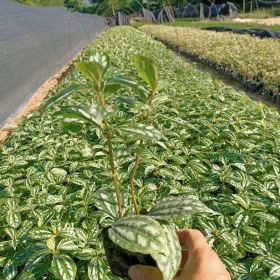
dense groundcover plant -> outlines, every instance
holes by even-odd
[[[151,140],[141,154],[141,163],[136,172],[134,189],[140,209],[150,210],[165,197],[197,198],[214,211],[211,215],[200,214],[178,217],[173,223],[180,228],[197,228],[203,231],[209,243],[225,263],[234,279],[278,279],[280,262],[279,211],[279,179],[280,119],[277,113],[263,105],[252,101],[242,94],[185,64],[161,44],[142,33],[128,27],[119,27],[106,31],[85,53],[79,62],[87,62],[94,53],[108,53],[111,59],[111,66],[120,69],[124,76],[139,83],[150,92],[150,88],[144,83],[135,66],[134,57],[139,54],[155,59],[160,70],[161,89],[154,98],[151,124],[165,136],[158,140]],[[0,148],[0,279],[56,279],[55,267],[71,267],[71,273],[64,273],[61,279],[70,279],[76,271],[76,279],[117,279],[109,270],[100,234],[100,227],[111,225],[118,214],[117,205],[108,204],[100,211],[96,194],[101,193],[103,188],[113,187],[106,139],[96,126],[86,125],[79,132],[68,133],[53,115],[68,106],[92,106],[92,90],[83,89],[59,102],[42,114],[35,112],[26,118]],[[138,144],[115,132],[114,137],[115,160],[120,167],[118,173],[120,178],[125,214],[134,212],[133,202],[129,191],[131,172],[135,164]],[[107,116],[113,128],[122,120],[133,127],[140,120],[135,105],[119,100],[139,95],[136,90],[123,86],[108,101],[108,106],[113,106],[118,113]],[[84,84],[89,82],[81,72],[75,70],[51,92],[51,97],[73,85]],[[57,263],[52,262],[55,255],[59,256]]]
[[[247,35],[242,36],[228,32],[218,33],[211,31],[185,27],[162,26],[152,25],[141,26],[140,29],[152,35],[179,46],[190,53],[213,62],[230,70],[236,75],[241,75],[254,84],[262,84],[276,95],[278,95],[280,90],[280,77],[279,73],[280,61],[280,45],[279,40],[275,40],[270,38],[263,39]]]

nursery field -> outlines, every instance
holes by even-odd
[[[177,26],[194,28],[198,28],[219,27],[229,28],[244,29],[266,29],[274,31],[280,31],[280,25],[275,24],[273,25],[269,25],[251,22],[236,22],[230,19],[225,21],[209,20],[177,19],[176,22],[172,23],[166,23],[163,25],[172,26]]]
[[[143,32],[129,27],[117,27],[108,30],[90,46],[79,60],[87,61],[95,52],[106,53],[110,56],[112,66],[119,68],[125,77],[142,82],[134,63],[134,56],[139,54],[154,58],[160,71],[160,90],[155,98],[151,118],[153,126],[165,136],[145,146],[135,178],[135,190],[140,209],[149,211],[160,199],[167,197],[197,198],[213,211],[177,218],[174,222],[178,228],[197,228],[203,232],[209,243],[222,259],[234,279],[280,279],[280,233],[279,229],[280,193],[280,118],[276,110],[251,100],[245,95],[226,86],[221,82],[185,63],[162,44]],[[90,105],[90,93],[86,90],[82,90],[62,100],[49,110],[39,110],[28,116],[0,147],[0,279],[61,279],[65,280],[80,279],[117,279],[109,270],[100,235],[100,229],[110,225],[117,215],[116,206],[102,199],[100,189],[112,185],[106,142],[96,127],[85,127],[77,133],[68,133],[54,115],[63,106],[85,104]],[[133,212],[133,204],[129,194],[129,174],[133,168],[135,156],[131,149],[137,145],[118,134],[113,145],[126,215]],[[112,106],[120,109],[117,114],[113,114],[108,117],[111,124],[123,122],[137,122],[135,113],[149,106],[134,98],[135,94],[132,89],[122,88],[107,98]],[[63,81],[50,92],[50,97],[73,84],[83,83],[87,79],[75,68]],[[150,29],[144,26],[143,30],[162,36],[167,36],[176,43],[172,26],[161,29],[155,26]],[[275,61],[270,61],[270,53],[280,56],[273,48],[274,41],[269,42],[268,49],[263,57],[262,67],[270,65],[269,71],[275,69]],[[204,44],[212,57],[216,57],[210,41],[206,44],[202,34],[199,38],[193,37],[192,43],[197,42],[196,50],[203,51],[198,46]],[[220,55],[242,55],[243,49],[236,53],[234,41],[231,49],[225,48],[222,43],[218,43]],[[279,84],[266,77],[267,85],[276,90]],[[254,72],[255,63],[248,73],[260,74],[260,68]],[[177,29],[181,32],[196,33],[191,29]],[[244,68],[231,58],[238,70]],[[218,38],[225,34],[214,34]]]
[[[257,85],[261,84],[275,95],[279,94],[280,88],[280,41],[272,39],[262,39],[246,35],[240,35],[227,32],[221,33],[184,27],[174,27],[162,26],[149,25],[140,27],[140,29],[158,38],[178,46],[190,53],[212,62],[229,70],[236,76],[241,76],[251,83]]]

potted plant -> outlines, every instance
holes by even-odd
[[[91,105],[87,106],[80,105],[64,107],[55,114],[60,120],[63,126],[74,133],[80,131],[84,126],[89,125],[95,126],[102,136],[106,138],[113,187],[100,188],[96,193],[95,206],[101,211],[106,212],[111,219],[111,224],[101,230],[104,247],[111,270],[114,275],[124,278],[128,278],[128,269],[131,265],[138,264],[157,266],[162,273],[164,280],[170,280],[177,274],[181,260],[181,249],[175,229],[171,221],[176,218],[193,213],[210,211],[207,207],[197,199],[173,197],[163,199],[147,213],[144,209],[139,210],[134,190],[135,176],[141,160],[141,153],[149,141],[158,140],[163,137],[162,133],[151,125],[151,115],[153,107],[153,102],[160,88],[160,78],[158,67],[153,59],[139,55],[135,57],[135,65],[140,75],[145,82],[145,86],[123,77],[118,69],[111,67],[109,55],[105,54],[95,54],[86,62],[78,62],[74,64],[87,79],[87,83],[73,85],[51,98],[44,106],[44,110],[48,109],[61,99],[69,95],[82,90],[89,90],[92,95]],[[135,154],[135,161],[130,174],[130,195],[135,211],[123,210],[124,201],[118,169],[115,158],[116,152],[114,148],[114,137],[117,133],[137,143],[137,148],[133,150]],[[137,110],[139,122],[135,123],[119,123],[112,125],[109,120],[118,113],[116,109],[108,105],[109,101],[113,97],[124,103],[137,104]],[[115,95],[121,86],[131,87],[137,95],[130,99]]]

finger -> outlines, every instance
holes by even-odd
[[[186,245],[185,242],[186,236],[185,238],[186,234],[186,231],[188,231],[188,229],[180,229],[176,231],[179,241],[181,246],[185,246]]]
[[[209,246],[206,240],[203,235],[199,230],[191,229],[186,229],[184,230],[178,230],[177,233],[181,246],[185,246],[190,252],[201,248],[209,247]]]
[[[188,259],[188,250],[184,249],[182,251],[182,257],[178,272],[177,273],[176,275],[177,277],[181,275],[183,271],[183,269]]]
[[[185,265],[188,259],[188,250],[184,249],[182,251],[182,257],[181,261],[180,268],[183,268]]]
[[[129,268],[128,273],[129,277],[133,280],[148,280],[146,279],[153,280],[161,280],[163,279],[162,274],[159,270],[158,268],[149,266],[134,265]]]

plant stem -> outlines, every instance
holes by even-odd
[[[140,152],[137,152],[136,159],[131,175],[130,180],[130,184],[131,194],[135,210],[137,216],[138,214],[139,216],[139,211],[135,195],[134,190],[134,178],[138,167],[140,162]],[[142,143],[144,141],[141,141],[141,145]]]
[[[136,173],[137,170],[139,166],[141,158],[141,154],[140,150],[139,150],[136,155],[136,159],[130,178],[130,189],[133,202],[135,210],[136,215],[139,215],[139,211],[135,195],[134,190],[134,180]],[[156,93],[156,90],[154,90],[153,89],[151,98],[149,102],[149,107],[147,110],[147,114],[145,123],[146,123],[147,126],[150,122],[150,119],[152,107],[152,103]],[[144,141],[142,139],[139,145],[139,149],[142,146]]]
[[[109,150],[109,154],[110,164],[112,172],[112,178],[114,185],[117,198],[118,206],[118,210],[120,220],[121,219],[123,215],[122,214],[122,204],[119,186],[118,183],[117,172],[116,167],[114,161],[113,149],[112,144],[112,135],[108,121],[105,117],[103,121],[104,122],[106,130],[107,135],[106,133],[107,142]],[[105,103],[102,97],[102,91],[101,93],[100,85],[98,85],[98,89],[97,94],[99,98],[100,104],[103,107],[105,107]]]

